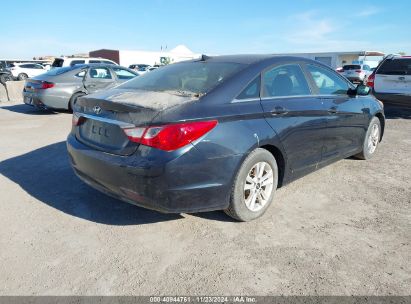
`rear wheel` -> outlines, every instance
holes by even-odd
[[[370,123],[367,131],[365,137],[363,144],[363,148],[362,152],[354,156],[360,159],[367,160],[373,157],[373,155],[374,155],[381,138],[381,125],[380,121],[377,117],[373,117]]]
[[[248,221],[253,220],[263,215],[271,203],[278,183],[278,170],[276,160],[270,152],[264,149],[258,148],[249,154],[249,156],[245,159],[238,172],[234,182],[231,195],[229,208],[225,210],[225,213],[237,220],[244,221]]]
[[[78,93],[73,94],[73,95],[70,99],[69,103],[68,108],[70,111],[73,111],[74,107],[77,102],[78,98],[87,95],[84,93],[80,93],[82,92]]]
[[[26,80],[28,77],[28,75],[24,73],[20,73],[17,78],[19,79],[17,80]]]

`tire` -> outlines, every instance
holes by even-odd
[[[242,164],[235,178],[232,189],[229,207],[224,212],[231,217],[240,221],[251,221],[263,215],[271,203],[278,184],[278,169],[276,160],[270,152],[261,148],[257,148],[249,154]],[[259,181],[256,173],[260,172],[262,167],[262,176]],[[266,177],[266,186],[263,181]],[[272,177],[269,176],[271,171]]]
[[[24,73],[20,73],[17,78],[19,79],[17,80],[23,81],[21,80],[26,80],[28,77],[28,75]]]
[[[378,143],[380,142],[381,138],[381,123],[378,117],[373,117],[371,120],[364,139],[362,150],[363,151],[358,154],[354,156],[359,159],[366,160],[371,159],[374,155],[377,149]]]
[[[4,84],[8,81],[11,81],[12,79],[11,75],[5,74],[1,74],[0,77],[0,83],[4,85],[6,85]]]
[[[71,97],[68,105],[68,109],[71,111],[73,111],[73,107],[74,107],[76,103],[78,98],[86,95],[85,93],[79,92],[81,93],[76,93]]]

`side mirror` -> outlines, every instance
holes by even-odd
[[[360,84],[354,89],[349,88],[347,94],[351,96],[365,96],[369,94],[370,92],[370,87],[366,86],[362,84]]]

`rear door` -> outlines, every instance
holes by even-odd
[[[364,106],[362,101],[362,97],[351,96],[347,95],[348,89],[354,87],[336,73],[336,72],[315,64],[307,64],[305,67],[309,73],[316,95],[322,100],[327,112],[326,118],[327,124],[327,130],[324,136],[324,147],[322,153],[322,162],[325,162],[344,157],[357,150],[361,147],[365,135],[367,122],[364,113]]]
[[[114,76],[111,72],[109,68],[96,66],[94,67],[90,67],[87,72],[86,76],[84,80],[84,85],[89,94],[101,91],[115,86],[116,82]]]
[[[398,94],[411,95],[411,58],[397,58],[393,59],[387,59],[380,67],[377,71],[375,77],[374,85],[374,89],[376,93],[387,93]]]
[[[294,176],[301,176],[315,169],[321,159],[321,154],[324,142],[324,135],[326,127],[326,118],[328,114],[321,100],[312,94],[306,78],[301,67],[298,63],[287,64],[274,66],[264,71],[262,75],[262,87],[261,102],[265,115],[267,121],[280,138],[287,155],[287,159]]]

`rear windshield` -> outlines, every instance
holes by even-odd
[[[76,68],[78,67],[64,67],[60,68],[55,68],[50,70],[43,74],[46,75],[51,76],[55,76],[63,74]]]
[[[208,92],[214,87],[225,80],[233,74],[243,68],[244,64],[233,63],[211,62],[186,62],[182,63],[172,64],[145,74],[134,79],[124,84],[119,86],[119,88],[126,89],[132,89],[152,91],[172,91],[183,94],[186,92],[188,93],[203,94]]]
[[[354,70],[361,69],[361,66],[359,65],[347,65],[343,66],[343,69],[346,70]]]
[[[377,71],[377,74],[394,75],[411,75],[411,59],[394,59],[392,60],[386,60]]]
[[[64,59],[62,59],[56,58],[52,64],[52,67],[62,67],[64,62]]]

